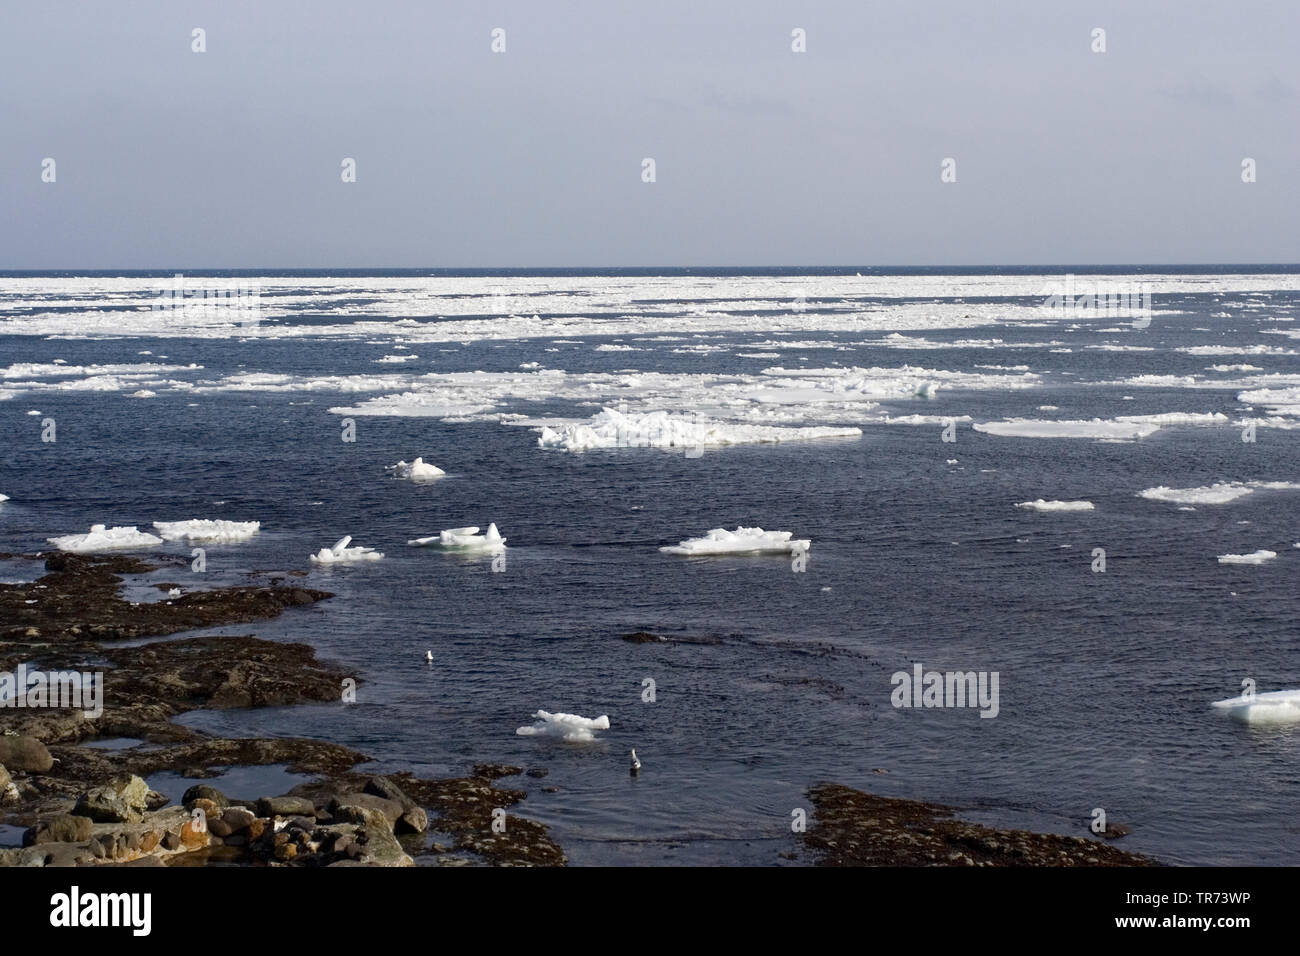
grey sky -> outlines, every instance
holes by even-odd
[[[1264,262],[1300,262],[1300,4],[1290,2],[860,2],[528,0],[524,2],[188,2],[84,3],[45,1],[6,5],[0,42],[0,269],[67,268]],[[357,159],[357,183],[340,182],[342,158]],[[939,182],[944,157],[957,159],[957,183]],[[1092,28],[1106,28],[1107,53],[1090,52]],[[206,29],[207,53],[190,52],[193,27]],[[794,27],[807,30],[807,53],[790,52]],[[492,28],[506,29],[506,53],[490,52]],[[1256,159],[1258,182],[1240,181],[1244,157]],[[657,182],[640,181],[644,156],[657,161]],[[57,161],[57,183],[40,181],[45,156]]]

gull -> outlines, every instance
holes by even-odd
[[[428,663],[433,661],[433,656],[431,650],[427,650],[425,659]]]
[[[630,773],[634,776],[638,775],[641,767],[641,763],[637,757],[635,749],[631,749],[631,756]]]

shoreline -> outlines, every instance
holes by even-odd
[[[45,561],[45,574],[31,583],[0,585],[0,636],[0,670],[78,671],[90,666],[103,672],[102,712],[91,717],[79,710],[0,707],[0,822],[26,828],[23,848],[0,849],[0,866],[153,865],[567,865],[567,856],[543,823],[506,812],[529,795],[522,789],[498,787],[497,781],[513,776],[546,777],[547,769],[479,763],[464,778],[422,779],[405,772],[380,776],[363,770],[373,757],[333,742],[300,738],[219,738],[176,724],[172,718],[201,708],[257,708],[338,701],[351,676],[337,663],[320,661],[310,645],[267,641],[253,635],[172,637],[194,629],[252,623],[333,598],[332,594],[285,582],[306,572],[265,575],[266,583],[195,591],[157,603],[131,603],[121,598],[122,575],[155,571],[167,566],[129,556],[43,553],[3,557]],[[914,800],[878,797],[837,784],[821,783],[808,789],[814,817],[779,858],[825,866],[1009,865],[1014,866],[1151,866],[1159,862],[1091,839],[995,828],[959,821],[951,808]],[[198,782],[176,803],[149,789],[146,778],[163,772],[201,781],[237,767],[278,767],[313,778],[277,795],[228,793]],[[138,741],[124,750],[87,747],[93,740],[124,739]],[[623,638],[634,643],[657,637],[639,632]]]

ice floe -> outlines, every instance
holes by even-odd
[[[605,715],[594,718],[587,718],[576,714],[553,713],[538,709],[533,716],[538,719],[535,723],[517,728],[516,734],[522,736],[542,736],[558,738],[568,742],[589,742],[597,740],[594,732],[608,730],[610,726],[609,718]]]
[[[1069,501],[1055,500],[1045,500],[1041,498],[1032,501],[1022,502],[1015,505],[1016,508],[1046,512],[1078,512],[1094,510],[1094,503],[1084,500]]]
[[[586,422],[555,427],[543,426],[538,441],[539,447],[569,451],[583,451],[601,448],[632,447],[698,447],[751,443],[767,443],[860,436],[861,429],[854,427],[785,427],[728,423],[673,414],[663,411],[634,413],[605,408]]]
[[[1226,712],[1227,716],[1245,723],[1275,724],[1300,722],[1300,690],[1284,690],[1270,692],[1246,694],[1223,700],[1212,702],[1211,706]]]
[[[182,521],[162,522],[154,522],[153,527],[160,533],[164,540],[215,543],[236,543],[249,540],[260,531],[260,521],[245,522],[211,519],[191,519]]]
[[[1218,563],[1222,564],[1243,565],[1259,565],[1276,558],[1278,553],[1262,549],[1248,554],[1227,554],[1218,556]]]
[[[351,536],[344,536],[330,548],[323,548],[315,554],[310,556],[311,562],[317,564],[329,564],[379,560],[383,558],[383,554],[371,548],[361,546],[355,547],[348,547],[352,540]]]
[[[690,556],[758,553],[792,553],[806,551],[811,547],[810,539],[793,539],[793,533],[786,531],[766,531],[758,527],[737,527],[734,532],[720,528],[711,530],[703,537],[683,540],[678,545],[660,547],[660,552]]]
[[[401,461],[387,468],[399,479],[407,479],[419,481],[432,479],[445,475],[445,471],[423,461],[422,457],[417,457],[411,462]]]
[[[500,535],[495,523],[490,523],[486,531],[481,534],[478,526],[469,526],[444,530],[437,535],[407,540],[408,546],[438,547],[451,550],[495,551],[504,550],[506,539]]]
[[[90,531],[85,534],[74,534],[48,538],[47,541],[62,551],[78,553],[90,553],[115,550],[135,550],[154,547],[164,544],[162,539],[146,532],[140,532],[136,526],[123,526],[108,528],[102,524],[91,525]]]
[[[1202,505],[1225,504],[1247,496],[1258,490],[1300,490],[1300,484],[1280,481],[1253,481],[1249,482],[1221,482],[1208,486],[1179,489],[1163,486],[1145,489],[1138,493],[1140,497],[1151,500],[1173,503],[1181,505]]]
[[[976,423],[971,426],[976,431],[1004,437],[1117,439],[1127,440],[1144,438],[1158,431],[1162,425],[1154,422],[1107,420],[1100,419],[1067,421],[1054,421],[1027,419],[1010,419],[997,422]]]

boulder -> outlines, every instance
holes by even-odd
[[[362,807],[380,812],[384,815],[390,830],[405,811],[405,807],[398,800],[393,800],[367,793],[348,793],[332,798],[330,805],[330,812],[337,819],[336,809],[344,807]],[[354,819],[352,822],[361,822]]]
[[[229,807],[223,813],[221,819],[230,827],[232,832],[238,832],[248,828],[256,818],[256,814],[251,810],[241,807]]]
[[[43,773],[48,772],[53,766],[53,759],[43,743],[33,737],[2,735],[0,739],[0,765],[7,767],[9,771],[21,771]]]
[[[89,840],[93,833],[94,823],[90,817],[84,815],[62,814],[55,814],[41,820],[24,834],[24,846],[33,846],[50,843],[81,843]]]
[[[259,799],[257,811],[259,816],[265,817],[306,815],[314,817],[315,813],[315,807],[312,801],[304,797],[290,796],[280,796],[278,797],[263,797]]]
[[[143,811],[133,807],[111,786],[93,788],[79,797],[72,813],[79,816],[87,817],[98,823],[139,822],[143,821]]]
[[[186,809],[193,809],[192,804],[197,800],[201,799],[210,801],[218,809],[223,810],[232,804],[223,793],[214,787],[199,784],[192,786],[186,790],[182,797],[182,803]]]

